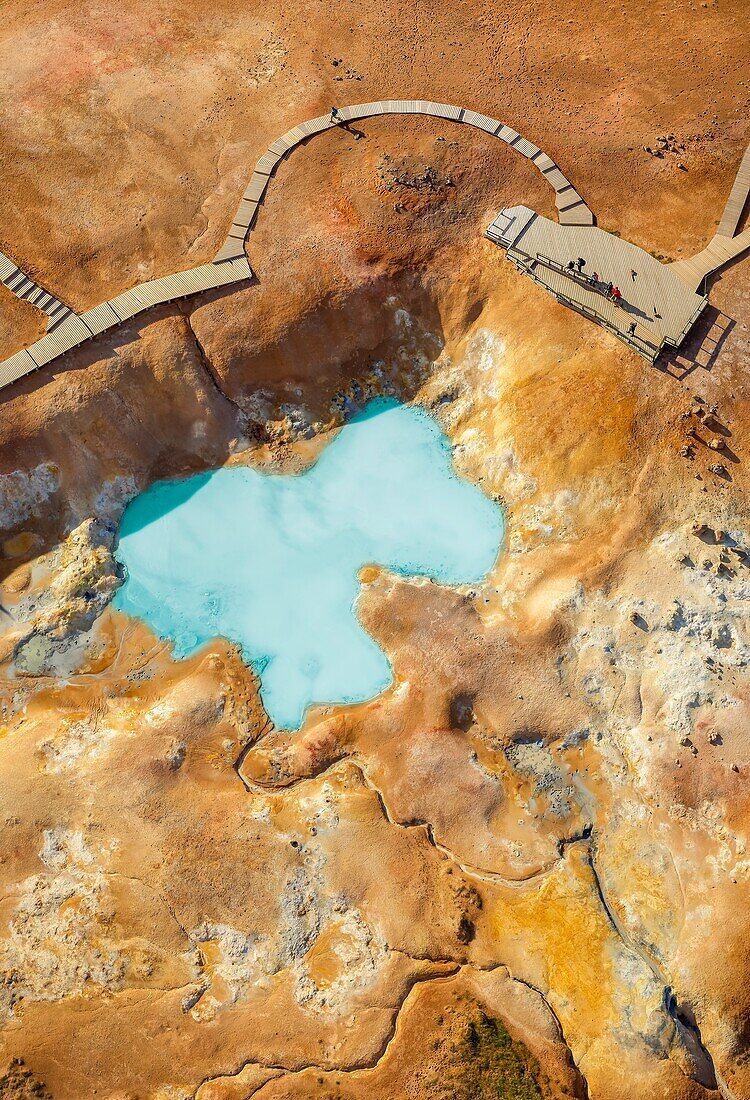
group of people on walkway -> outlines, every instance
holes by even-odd
[[[609,299],[619,304],[623,296],[618,286],[614,285],[611,281],[605,284],[599,277],[598,271],[590,275],[584,273],[583,269],[586,264],[585,258],[579,257],[575,260],[570,260],[566,266],[566,270],[572,273],[576,273],[588,282],[590,286],[602,293]]]
[[[619,288],[611,282],[605,283],[599,277],[596,271],[591,275],[584,273],[583,269],[586,265],[585,258],[579,257],[575,260],[570,260],[566,266],[566,270],[572,274],[576,274],[586,281],[591,287],[604,295],[617,306],[621,303],[623,296]],[[636,322],[631,322],[628,329],[629,335],[634,336],[636,332]],[[634,283],[637,277],[637,272],[633,269],[630,274]]]

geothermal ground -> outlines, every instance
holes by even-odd
[[[246,247],[256,281],[155,308],[0,392],[0,1098],[68,1100],[471,1100],[579,1097],[594,1100],[746,1100],[750,1095],[750,965],[747,930],[750,872],[750,510],[748,503],[750,260],[729,265],[710,287],[710,307],[683,352],[652,365],[526,280],[482,234],[501,207],[521,204],[554,218],[554,194],[529,162],[476,130],[425,117],[381,117],[318,135],[279,166]],[[208,262],[224,239],[257,157],[280,132],[337,104],[414,97],[461,104],[501,119],[554,157],[606,229],[666,260],[690,257],[711,238],[750,134],[750,72],[746,2],[582,3],[313,5],[226,3],[10,3],[0,27],[3,206],[0,249],[78,313],[145,280]],[[352,411],[383,394],[426,407],[450,439],[457,471],[505,506],[506,539],[493,571],[480,586],[453,588],[365,567],[358,616],[393,665],[394,685],[367,704],[313,708],[296,734],[273,729],[238,649],[220,638],[182,662],[145,625],[110,606],[122,578],[113,552],[124,505],[156,480],[235,463],[290,474],[309,467]],[[41,337],[44,315],[0,286],[0,357]],[[725,335],[706,357],[704,335],[718,322]]]

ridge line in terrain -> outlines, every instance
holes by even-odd
[[[588,849],[589,861],[596,892],[608,922],[623,945],[645,963],[658,983],[662,986],[662,1005],[664,1013],[673,1023],[678,1033],[682,1030],[688,1033],[706,1061],[706,1068],[714,1079],[714,1083],[706,1085],[701,1081],[696,1082],[707,1088],[717,1087],[725,1100],[737,1100],[717,1072],[715,1064],[710,1052],[704,1042],[698,1024],[686,1018],[678,1011],[672,982],[667,980],[667,975],[645,946],[635,937],[624,930],[608,899],[600,877],[596,863],[598,848],[595,839]],[[687,1079],[693,1080],[682,1065],[678,1062],[679,1067]]]
[[[281,1077],[286,1079],[311,1070],[322,1073],[352,1074],[373,1071],[382,1063],[398,1034],[409,1003],[417,994],[418,986],[440,982],[449,982],[464,971],[490,973],[496,970],[505,970],[509,980],[525,986],[539,996],[548,1010],[558,1032],[560,1041],[565,1045],[572,1062],[582,1081],[586,1098],[588,1098],[588,1087],[584,1075],[576,1063],[571,1049],[565,1038],[561,1022],[544,995],[531,983],[514,976],[507,964],[501,962],[484,965],[455,962],[450,971],[440,974],[415,975],[405,995],[395,1010],[392,1023],[379,1052],[374,1060],[347,1068],[310,1063],[292,1069],[276,1064],[266,1064],[250,1058],[245,1060],[233,1073],[209,1075],[201,1080],[192,1093],[191,1100],[199,1100],[198,1094],[204,1085],[225,1078],[237,1077],[247,1068],[253,1066],[273,1072],[275,1076],[262,1083],[247,1095],[247,1100],[254,1100],[266,1087]],[[415,958],[406,952],[394,950],[394,952],[411,958]],[[445,960],[447,966],[451,960]]]
[[[515,878],[491,869],[486,869],[463,863],[450,848],[437,839],[431,822],[420,819],[400,821],[394,817],[382,792],[366,772],[363,764],[352,755],[342,754],[313,775],[301,776],[290,782],[279,786],[247,780],[241,771],[242,764],[251,749],[257,746],[257,741],[243,749],[234,767],[247,792],[266,794],[289,789],[301,783],[321,778],[345,761],[357,770],[365,786],[376,795],[384,817],[391,826],[402,829],[423,829],[429,843],[469,877],[492,884],[497,884],[512,888],[521,888],[528,883],[547,876],[564,861],[566,849],[571,845],[582,841],[588,843],[591,829],[587,826],[571,835],[557,839],[558,856],[528,874]]]
[[[194,343],[199,361],[214,388],[221,398],[236,410],[245,426],[248,418],[236,401],[227,394],[220,383],[218,374],[215,370],[200,339],[197,334],[192,323],[192,315],[182,308],[182,302],[178,306],[180,313],[186,321],[187,327]]]

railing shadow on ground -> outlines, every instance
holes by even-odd
[[[734,319],[725,314],[715,306],[708,304],[679,348],[664,348],[655,365],[657,369],[679,380],[683,380],[695,370],[700,368],[710,372],[725,342],[735,325]]]

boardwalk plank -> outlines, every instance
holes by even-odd
[[[37,364],[25,348],[0,363],[0,388],[7,386],[18,380],[22,377],[37,369]]]
[[[717,235],[732,237],[735,233],[750,192],[750,145],[748,145],[739,168],[717,229]]]

